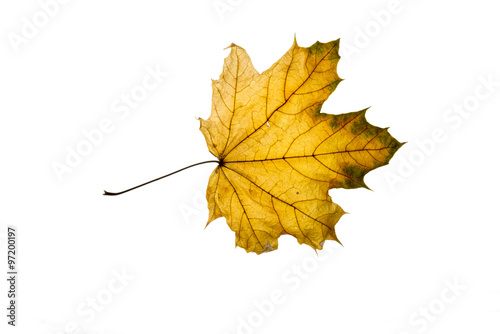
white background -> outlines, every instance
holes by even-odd
[[[5,231],[8,224],[17,226],[19,234],[18,328],[6,326],[7,284],[3,278],[0,285],[1,333],[95,333],[102,334],[177,333],[411,333],[498,333],[500,329],[500,294],[497,135],[500,105],[500,58],[498,9],[493,1],[401,1],[393,7],[390,1],[306,1],[220,0],[228,9],[218,13],[212,1],[67,1],[41,28],[16,46],[12,36],[22,36],[26,20],[44,19],[39,1],[3,1],[0,6],[0,105],[1,115],[0,232],[2,272],[6,271]],[[265,70],[290,48],[295,33],[300,46],[341,38],[342,56],[338,70],[344,80],[323,107],[323,113],[346,113],[369,107],[368,122],[386,128],[399,140],[408,142],[387,166],[370,173],[364,180],[372,190],[331,190],[332,199],[349,212],[336,226],[343,247],[330,241],[319,255],[289,236],[281,236],[279,250],[258,256],[234,247],[234,235],[221,218],[204,229],[208,214],[203,197],[213,164],[199,166],[119,197],[102,197],[102,190],[119,191],[199,161],[211,160],[196,117],[208,118],[211,105],[211,79],[217,79],[232,41],[246,49],[258,71]],[[110,119],[114,126],[78,165],[58,179],[52,164],[65,162],[68,152],[87,140],[83,133],[97,128],[103,119]],[[114,112],[112,104],[141,85],[149,67],[170,73],[125,118]],[[122,270],[130,277],[124,285],[113,278]],[[440,143],[428,143],[435,131],[442,133]],[[282,293],[278,303],[269,304],[270,295]],[[86,304],[95,297],[99,312]],[[487,87],[481,82],[490,79],[497,84]],[[468,108],[462,117],[455,110]],[[459,284],[454,294],[448,285]]]

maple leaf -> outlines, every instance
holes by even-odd
[[[209,180],[207,190],[209,217],[207,225],[217,218],[225,217],[229,226],[236,233],[236,245],[256,254],[277,249],[279,236],[286,234],[294,236],[300,244],[304,243],[315,249],[321,249],[326,240],[339,241],[335,233],[335,225],[345,212],[328,195],[328,189],[367,187],[362,179],[368,172],[386,164],[402,145],[388,133],[387,128],[379,128],[368,123],[365,117],[366,110],[338,115],[320,113],[322,105],[341,81],[336,70],[339,59],[339,40],[323,43],[318,42],[307,48],[299,47],[294,39],[293,45],[283,57],[261,74],[256,71],[244,49],[234,44],[230,44],[231,52],[224,62],[223,71],[218,81],[212,81],[213,95],[211,116],[206,120],[200,119],[200,129],[205,137],[209,151],[218,159],[194,164],[124,191],[115,193],[104,191],[104,195],[119,195],[195,166],[208,163],[218,163]]]
[[[322,105],[341,81],[336,70],[339,59],[339,40],[323,43],[318,42],[307,48],[299,47],[295,41],[286,54],[262,74],[258,74],[245,50],[234,44],[230,45],[230,55],[225,59],[222,73],[219,79],[212,82],[213,94],[211,116],[206,120],[200,119],[200,128],[206,140],[209,151],[218,159],[218,165],[211,174],[206,193],[209,211],[208,224],[219,217],[225,217],[230,228],[236,235],[236,245],[257,254],[277,249],[279,236],[286,234],[294,236],[300,244],[304,243],[315,249],[321,249],[325,240],[338,240],[334,226],[345,212],[331,200],[327,190],[334,188],[351,188],[365,187],[364,175],[375,168],[385,165],[402,144],[392,137],[387,130],[369,124],[365,117],[366,110],[338,115],[320,113]]]

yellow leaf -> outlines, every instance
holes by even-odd
[[[261,75],[255,70],[247,53],[242,47],[232,44],[229,56],[225,59],[222,73],[218,81],[212,81],[213,95],[211,116],[206,120],[200,119],[200,129],[205,137],[209,151],[218,158],[219,164],[210,176],[207,192],[209,219],[207,224],[220,217],[225,217],[229,226],[236,233],[236,245],[257,254],[277,249],[279,235],[289,234],[315,249],[321,249],[325,240],[338,240],[335,231],[335,225],[345,212],[333,202],[327,191],[332,188],[351,188],[366,187],[362,177],[371,170],[386,164],[402,144],[392,137],[387,130],[373,126],[365,120],[365,110],[339,115],[320,113],[322,105],[341,81],[336,69],[339,58],[339,40],[326,43],[317,42],[308,48],[300,47],[295,42],[285,55]]]

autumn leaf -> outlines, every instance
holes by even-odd
[[[206,120],[200,119],[200,129],[205,137],[209,151],[218,159],[194,164],[124,191],[115,193],[104,191],[104,195],[119,195],[195,166],[208,163],[218,163],[209,180],[207,190],[209,217],[207,225],[217,218],[225,217],[228,225],[236,233],[236,245],[257,254],[277,249],[279,237],[284,234],[292,235],[301,243],[320,250],[326,240],[339,241],[335,233],[335,225],[345,212],[331,200],[327,190],[334,188],[367,188],[362,178],[370,171],[386,164],[402,144],[392,137],[386,129],[370,125],[365,118],[366,110],[338,115],[321,113],[322,105],[341,81],[336,70],[339,59],[339,40],[326,43],[317,42],[308,48],[299,47],[294,39],[293,45],[283,57],[261,74],[256,71],[244,49],[234,44],[230,45],[230,54],[225,60],[222,74],[218,80],[212,82],[213,95],[211,116]]]
[[[325,240],[338,240],[335,231],[335,225],[345,212],[333,202],[327,191],[332,188],[351,188],[366,187],[363,178],[369,171],[386,164],[402,144],[392,137],[387,130],[369,124],[365,117],[366,110],[338,115],[320,113],[322,105],[341,81],[336,70],[339,59],[339,40],[327,43],[318,42],[307,48],[299,47],[295,41],[286,54],[262,74],[258,74],[245,50],[232,43],[230,54],[225,60],[220,79],[212,82],[213,94],[211,116],[206,120],[200,119],[200,128],[206,140],[209,151],[219,160],[218,165],[210,176],[207,191],[209,214],[208,224],[219,217],[225,217],[230,228],[236,235],[236,245],[256,254],[277,249],[279,236],[286,234],[294,236],[300,244],[304,243],[315,249],[321,249]]]

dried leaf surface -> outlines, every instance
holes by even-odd
[[[363,178],[366,173],[387,163],[402,144],[392,137],[387,130],[369,124],[365,117],[366,110],[338,115],[332,115],[320,112],[323,103],[341,82],[336,69],[339,58],[339,40],[326,43],[318,42],[307,48],[299,47],[295,41],[286,54],[261,75],[257,72],[245,50],[232,43],[230,55],[225,59],[222,73],[219,79],[212,82],[213,95],[211,116],[206,120],[200,119],[200,129],[205,137],[209,151],[219,159],[220,163],[210,176],[207,192],[209,211],[209,223],[220,217],[225,217],[229,226],[236,233],[236,245],[252,252],[260,253],[277,249],[279,235],[289,234],[315,249],[321,249],[325,240],[338,240],[335,231],[335,225],[345,212],[333,202],[327,191],[332,188],[351,188],[366,187]]]

